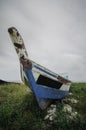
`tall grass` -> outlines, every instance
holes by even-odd
[[[73,83],[70,91],[73,93],[73,97],[74,97],[78,100],[78,104],[74,106],[80,114],[86,118],[86,83]]]
[[[65,97],[68,98],[75,98],[79,100],[78,105],[76,105],[72,104],[73,107],[79,112],[81,116],[79,116],[76,118],[72,120],[69,120],[66,113],[63,110],[63,108],[64,102],[60,103],[60,105],[57,101],[57,106],[56,115],[55,119],[51,122],[48,120],[45,121],[44,118],[46,114],[46,110],[44,111],[43,111],[39,108],[37,103],[33,95],[27,86],[26,86],[22,84],[8,84],[0,85],[0,130],[78,130],[85,130],[86,128],[86,83],[79,84],[75,83],[73,83],[70,90],[73,94],[72,96]]]
[[[29,128],[33,130],[37,128],[35,127],[41,127],[41,119],[43,114],[39,108],[36,102],[35,101],[33,96],[29,89],[28,90],[27,86],[18,84],[7,84],[3,86],[0,86],[0,127],[6,130],[23,130],[21,129],[25,130],[29,129]]]

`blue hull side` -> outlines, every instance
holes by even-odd
[[[48,86],[39,85],[36,83],[33,75],[32,70],[28,70],[28,69],[24,67],[23,69],[28,80],[28,84],[30,84],[30,86],[36,97],[38,102],[42,109],[44,109],[44,108],[46,104],[47,99],[60,99],[64,97],[68,94],[68,91],[63,91],[58,89],[47,87]]]

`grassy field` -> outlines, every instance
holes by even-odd
[[[34,98],[33,95],[27,86],[20,84],[9,83],[9,84],[0,85],[0,130],[85,130],[86,128],[86,83],[72,83],[70,91],[70,95],[69,95],[64,99],[61,102],[57,101],[56,104],[56,109],[55,116],[54,120],[50,121],[51,120],[44,120],[45,115],[46,117],[47,111],[48,110],[43,111],[39,108],[37,103]],[[75,110],[77,113],[77,115],[75,116],[71,116],[71,114],[67,111],[65,112],[63,108],[64,108],[65,104],[68,105],[70,105],[72,108],[72,114]],[[76,103],[74,103],[74,101],[71,102],[72,99],[74,99],[78,102]]]

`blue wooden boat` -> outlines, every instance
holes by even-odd
[[[23,40],[20,34],[15,27],[10,27],[8,30],[10,36],[14,46],[19,58],[21,73],[21,77],[22,81],[26,83],[27,81],[28,85],[32,91],[37,100],[38,103],[41,109],[45,109],[53,102],[51,101],[61,99],[63,98],[68,94],[71,83],[71,81],[57,74],[42,66],[38,64],[30,59],[29,60],[28,54],[25,47]]]

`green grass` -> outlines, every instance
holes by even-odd
[[[79,102],[76,104],[71,104],[72,106],[79,114],[76,118],[72,120],[68,119],[67,114],[63,111],[64,101],[60,103],[57,102],[57,107],[55,120],[54,120],[51,122],[48,120],[45,121],[44,118],[46,114],[46,110],[44,111],[43,111],[39,108],[37,103],[33,95],[27,86],[20,84],[9,83],[9,84],[0,85],[0,130],[78,130],[85,130],[86,128],[86,83],[73,83],[70,90],[73,94],[66,97],[65,99],[74,98],[78,100]],[[69,103],[70,105],[70,102]]]
[[[73,93],[73,97],[75,97],[79,102],[75,105],[74,106],[77,111],[83,116],[84,116],[85,119],[86,117],[86,83],[73,83],[70,91]]]
[[[23,130],[21,129],[25,130],[29,129],[29,128],[34,130],[37,126],[38,127],[40,128],[41,126],[40,124],[43,112],[42,114],[41,111],[38,106],[34,99],[33,95],[32,94],[27,86],[20,84],[7,84],[5,85],[1,85],[0,88],[0,128],[4,129],[5,130]]]

